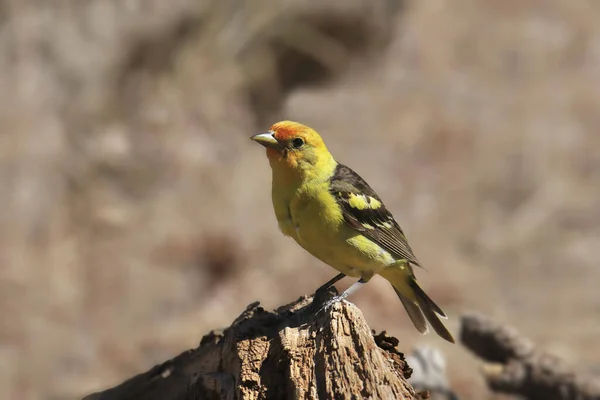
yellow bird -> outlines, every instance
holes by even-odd
[[[314,130],[297,122],[283,121],[273,124],[268,132],[255,135],[250,138],[266,147],[266,152],[272,171],[272,200],[280,230],[317,258],[339,271],[338,275],[318,289],[326,289],[345,276],[358,277],[358,281],[335,299],[343,299],[377,273],[390,282],[416,328],[422,333],[428,332],[427,320],[441,338],[454,343],[453,337],[440,320],[445,314],[420,287],[413,272],[413,266],[421,266],[410,247],[402,230],[380,198],[360,176],[348,167],[337,162],[330,153],[319,134]]]

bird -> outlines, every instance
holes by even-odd
[[[416,329],[423,334],[429,331],[428,323],[440,337],[451,343],[456,341],[440,319],[448,318],[440,307],[427,295],[417,282],[413,267],[423,268],[407,241],[405,234],[381,199],[365,180],[350,168],[337,162],[326,146],[322,138],[314,129],[297,122],[286,120],[273,124],[267,132],[255,134],[250,138],[265,147],[267,156],[272,172],[272,187],[271,194],[274,211],[281,233],[290,237],[313,256],[337,270],[339,274],[323,285],[317,291],[327,289],[346,276],[360,279],[333,300],[342,300],[368,281],[376,274],[386,279],[392,286]]]

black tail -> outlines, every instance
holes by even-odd
[[[428,332],[428,328],[425,317],[419,306],[415,303],[401,294],[395,287],[394,289],[402,303],[406,311],[409,316],[415,327],[420,333],[424,334]]]
[[[445,313],[441,309],[421,288],[413,278],[410,285],[414,292],[417,304],[421,312],[438,335],[444,339],[452,343],[455,343],[454,338],[441,321],[439,317],[447,318]]]

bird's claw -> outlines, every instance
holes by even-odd
[[[317,312],[317,315],[321,313],[322,312],[327,311],[335,304],[346,299],[347,295],[343,295],[345,294],[343,293],[333,297],[321,305],[321,306]]]

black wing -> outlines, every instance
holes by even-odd
[[[373,189],[360,176],[347,166],[339,163],[331,180],[330,191],[341,207],[345,221],[353,228],[383,248],[397,258],[404,259],[417,266],[421,266],[409,245],[403,231]]]

